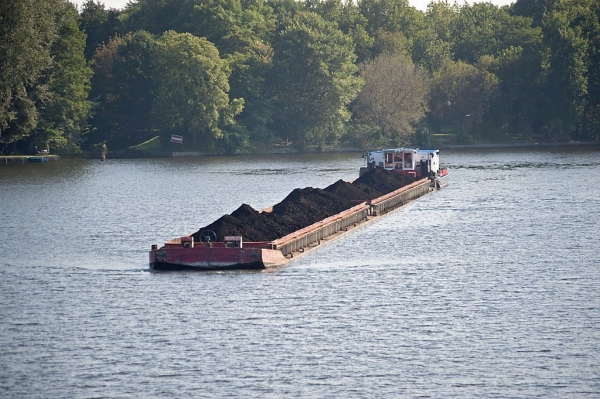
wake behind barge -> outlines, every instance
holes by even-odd
[[[244,241],[242,236],[225,236],[223,242],[216,242],[216,237],[208,232],[199,243],[190,234],[167,242],[160,248],[153,244],[149,254],[150,268],[154,270],[194,270],[205,271],[228,270],[258,270],[279,267],[318,246],[343,236],[353,229],[376,220],[384,214],[431,192],[444,187],[448,182],[448,170],[439,166],[439,150],[420,150],[399,148],[366,153],[367,166],[361,169],[361,174],[367,173],[370,169],[381,168],[414,177],[416,181],[411,184],[377,198],[367,201],[301,229],[273,241],[251,242]]]

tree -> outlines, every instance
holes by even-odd
[[[87,127],[87,120],[91,107],[91,103],[88,98],[91,85],[90,79],[93,73],[84,56],[85,43],[85,34],[78,29],[78,14],[75,6],[70,3],[64,2],[55,11],[56,24],[58,28],[58,37],[51,47],[52,64],[44,78],[48,93],[47,98],[37,104],[40,115],[40,121],[34,132],[33,145],[42,148],[48,148],[56,152],[78,152],[82,141],[82,133]]]
[[[579,22],[582,29],[582,33],[586,39],[587,45],[587,93],[585,100],[584,112],[581,133],[578,139],[600,141],[600,3],[590,0],[585,0],[576,8],[581,18],[574,18],[575,21]]]
[[[550,123],[548,133],[551,138],[590,140],[598,140],[600,136],[600,4],[592,0],[557,0],[553,11],[546,14],[543,20],[544,41],[550,52],[545,70],[546,79],[545,83],[548,114],[547,118]]]
[[[167,134],[176,133],[191,137],[194,148],[211,148],[217,140],[223,138],[223,127],[234,123],[233,118],[243,109],[243,99],[234,99],[230,103],[228,93],[229,89],[228,76],[230,71],[226,62],[220,58],[217,48],[205,38],[198,38],[188,33],[180,34],[169,30],[157,41],[153,55],[153,79],[156,85],[156,95],[153,102],[151,117],[153,124]]]
[[[126,12],[131,29],[145,29],[158,35],[167,30],[172,30],[182,33],[190,33],[195,36],[205,38],[216,46],[221,57],[227,61],[231,70],[229,82],[232,97],[244,99],[244,109],[236,118],[235,134],[227,137],[234,139],[239,144],[247,142],[250,136],[258,140],[268,140],[270,136],[267,126],[271,119],[270,99],[266,96],[264,78],[271,65],[273,51],[270,43],[272,35],[275,30],[275,18],[271,7],[261,0],[208,0],[204,1],[190,0],[141,0],[130,6]]]
[[[415,132],[415,127],[424,116],[427,109],[428,81],[427,73],[420,68],[414,66],[408,57],[400,54],[393,54],[383,53],[370,62],[361,65],[360,71],[365,83],[356,101],[356,112],[359,121],[369,125],[376,125],[383,142],[393,144],[406,144],[409,137]]]
[[[499,79],[498,94],[493,100],[489,111],[484,130],[494,135],[508,135],[524,140],[529,140],[535,135],[541,134],[546,118],[546,113],[542,105],[545,101],[541,83],[542,64],[544,60],[544,54],[541,47],[541,34],[540,36],[540,46],[523,48],[519,47],[513,47],[505,50],[496,58],[492,57],[491,68]]]
[[[369,32],[373,34],[379,30],[383,30],[389,32],[403,32],[404,29],[410,29],[410,21],[406,14],[410,7],[407,0],[360,0],[357,2],[360,14],[364,16],[368,21]]]
[[[128,3],[124,11],[125,18],[123,23],[125,32],[133,32],[139,30],[144,30],[154,35],[160,35],[164,32],[171,30],[183,32],[182,23],[181,19],[193,12],[195,0],[136,0]]]
[[[272,108],[270,99],[266,91],[265,77],[272,66],[273,50],[270,44],[255,40],[247,36],[229,36],[230,41],[237,40],[245,43],[239,45],[238,50],[225,57],[232,71],[229,81],[230,85],[230,97],[235,98],[242,98],[244,102],[244,110],[235,118],[238,126],[236,130],[237,141],[247,142],[250,137],[256,141],[268,141],[272,138],[272,134],[268,127],[272,120]]]
[[[360,14],[357,6],[353,1],[331,0],[311,0],[304,2],[305,10],[314,12],[327,21],[334,22],[343,33],[351,37],[354,43],[358,61],[371,58],[371,51],[374,41],[366,30],[368,22],[366,18]]]
[[[0,1],[0,61],[0,128],[0,142],[6,144],[15,142],[28,136],[38,124],[38,110],[35,103],[47,96],[47,90],[39,81],[42,76],[51,64],[51,46],[57,36],[57,30],[53,10],[59,5],[59,0],[33,0],[29,1]]]
[[[0,1],[0,65],[0,144],[10,144],[11,151],[30,151],[35,147],[50,148],[56,151],[77,151],[90,107],[88,96],[91,72],[83,55],[85,36],[78,28],[78,16],[75,6],[63,0]]]
[[[284,24],[274,43],[274,64],[271,77],[274,100],[274,127],[283,138],[289,138],[299,145],[320,145],[337,141],[344,131],[344,124],[349,120],[350,116],[347,106],[358,94],[362,81],[356,74],[358,69],[353,63],[356,57],[354,53],[351,39],[345,35],[332,23],[324,21],[321,17],[311,12],[301,12]]]
[[[542,20],[544,15],[552,10],[557,0],[517,0],[511,7],[511,11],[513,14],[532,18],[533,20],[533,25],[536,27],[540,27],[542,24]]]
[[[545,108],[547,112],[547,136],[552,139],[563,140],[570,138],[580,127],[585,106],[585,99],[587,95],[587,78],[588,64],[587,41],[582,32],[581,27],[572,24],[569,9],[556,9],[543,19],[544,40],[550,50],[550,55],[545,70]]]
[[[487,114],[491,102],[497,94],[498,80],[494,75],[484,69],[458,61],[454,62],[447,60],[439,71],[434,75],[431,88],[429,121],[434,127],[451,126],[458,134],[464,138],[474,134],[478,125],[483,121]]]
[[[150,119],[150,115],[155,93],[155,86],[152,74],[152,54],[155,40],[153,36],[143,30],[120,37],[115,37],[96,51],[93,64],[94,70],[92,96],[97,103],[93,122],[95,127],[90,137],[91,143],[97,143],[108,140],[114,146],[128,146],[139,143],[151,137],[153,130]]]
[[[85,53],[86,59],[91,60],[94,54],[99,47],[108,43],[110,39],[120,33],[123,29],[122,24],[119,18],[122,12],[111,8],[107,10],[104,4],[99,1],[93,0],[87,0],[82,6],[82,10],[80,16],[80,26],[87,35]]]

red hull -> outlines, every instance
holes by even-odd
[[[198,242],[192,248],[173,243],[150,251],[150,268],[157,270],[204,270],[208,271],[238,269],[259,270],[279,266],[287,261],[280,251],[269,249],[267,243],[245,243],[245,248],[229,247],[224,247],[222,243],[214,243],[211,247]]]

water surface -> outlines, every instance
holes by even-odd
[[[117,160],[71,160],[0,167],[0,397],[284,397],[597,398],[600,394],[600,257],[598,250],[600,191],[595,181],[600,171],[600,151],[591,149],[543,149],[531,150],[442,151],[442,162],[450,167],[451,184],[445,189],[420,199],[330,245],[324,246],[274,272],[149,273],[146,256],[150,246],[195,230],[246,203],[259,210],[279,202],[295,187],[324,187],[339,179],[354,180],[363,161],[358,153],[251,157]]]

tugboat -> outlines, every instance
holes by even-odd
[[[448,185],[448,171],[446,167],[440,166],[439,150],[426,150],[403,148],[394,148],[368,152],[362,156],[366,158],[367,166],[360,169],[360,176],[374,168],[381,168],[387,170],[391,170],[406,176],[411,176],[417,178],[434,177],[438,189]]]

